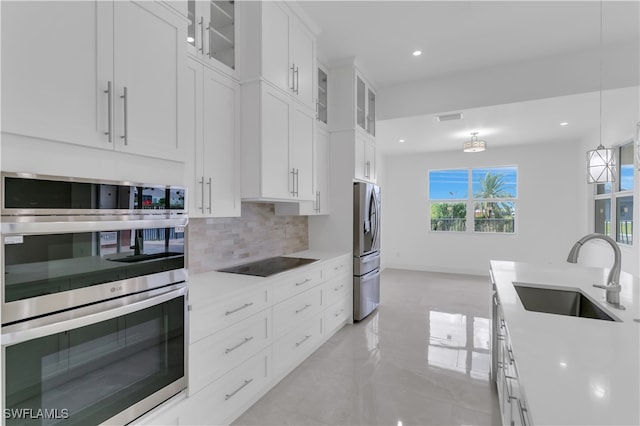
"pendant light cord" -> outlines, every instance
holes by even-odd
[[[603,77],[603,0],[600,0],[600,32],[599,36],[600,58],[599,81],[599,119],[600,117],[599,126],[599,147],[602,147],[602,97],[603,83],[602,85]]]

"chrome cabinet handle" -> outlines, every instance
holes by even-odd
[[[243,384],[238,388],[229,394],[225,394],[225,401],[230,399],[245,387],[253,381],[253,377],[252,379],[246,380],[244,380]]]
[[[295,311],[295,314],[297,314],[303,311],[312,306],[311,304],[305,304],[305,306]]]
[[[202,52],[204,55],[204,17],[201,17],[199,23],[201,31],[201,45],[199,49],[198,50]]]
[[[296,67],[295,74],[295,79],[296,81],[295,88],[294,92],[299,95],[299,67]]]
[[[296,178],[297,186],[296,195],[299,196],[299,169],[297,169],[296,174]]]
[[[212,179],[213,178],[209,177],[207,184],[209,187],[209,203],[208,210],[210,214],[212,211]],[[204,199],[203,201],[203,206],[204,204]]]
[[[294,92],[295,92],[295,64],[292,64],[291,68],[289,69],[292,71],[291,78],[291,85],[290,89]]]
[[[208,45],[207,54],[210,60],[212,58],[211,49],[212,40],[211,38],[211,34],[212,28],[211,23],[210,21],[206,29],[209,36],[208,39]]]
[[[108,136],[108,142],[112,142],[112,82],[108,80],[107,89],[103,92],[107,94],[108,106],[108,131],[103,133]]]
[[[250,303],[246,303],[242,306],[238,308],[228,311],[225,312],[225,316],[227,316],[237,312],[241,310],[249,307],[253,305],[255,303],[251,302]]]
[[[295,283],[296,286],[299,286],[305,284],[310,281],[312,281],[312,279],[308,278],[304,280],[305,281]]]
[[[315,105],[316,111],[316,120],[319,120],[319,101],[317,98],[316,101]]]
[[[295,168],[292,168],[291,172],[290,173],[292,176],[292,189],[290,192],[294,197],[295,195]]]
[[[342,309],[333,315],[336,317],[337,317],[343,313],[344,312],[344,308]]]
[[[516,361],[515,360],[513,356],[513,353],[511,348],[508,348],[507,351],[509,358],[510,364],[512,364]]]
[[[306,335],[301,341],[297,342],[296,342],[295,346],[297,347],[301,345],[311,337],[311,335]]]
[[[204,197],[205,193],[204,186],[204,176],[202,176],[201,180],[198,181],[198,182],[201,186],[201,198],[202,206],[197,208],[200,209],[204,214]]]
[[[344,287],[344,284],[341,285],[334,288],[334,291],[338,291]]]
[[[124,146],[128,145],[128,90],[126,86],[123,89],[123,94],[120,99],[123,99],[123,103],[124,121],[123,120],[124,128],[124,135],[120,138],[124,140]]]
[[[318,191],[316,191],[316,204],[315,211],[318,212],[320,211],[320,192]]]
[[[241,342],[230,348],[228,348],[225,350],[225,354],[227,354],[237,349],[247,343],[253,339],[253,336],[249,337],[245,337]]]

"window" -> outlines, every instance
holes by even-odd
[[[596,185],[594,200],[594,232],[614,237],[617,242],[630,245],[633,243],[633,202],[634,180],[634,160],[633,143],[627,143],[618,147],[616,151],[616,164],[618,164],[618,174],[615,182],[605,183]]]
[[[466,169],[433,170],[429,171],[429,188],[431,231],[494,233],[514,233],[517,195],[517,169],[514,165],[504,167],[490,167]],[[467,226],[467,222],[473,226]]]

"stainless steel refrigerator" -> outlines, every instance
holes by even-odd
[[[353,239],[354,243],[353,288],[354,321],[360,321],[378,307],[380,300],[380,197],[380,188],[374,184],[357,181],[354,185],[354,232]]]

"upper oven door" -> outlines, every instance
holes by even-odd
[[[120,217],[112,220],[107,217],[92,221],[59,220],[54,217],[44,217],[35,222],[3,222],[0,255],[4,272],[2,276],[2,325],[42,315],[187,280],[185,264],[185,231],[186,219],[142,220],[124,220]]]
[[[186,191],[184,187],[163,185],[101,180],[97,180],[18,173],[2,172],[2,216],[82,215],[170,213],[174,215],[186,214]]]

